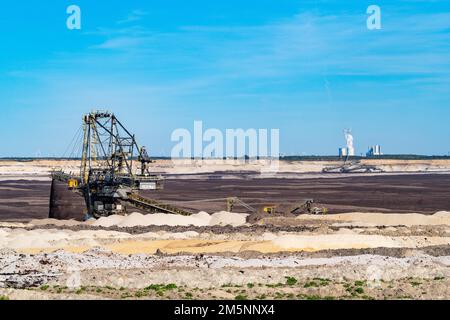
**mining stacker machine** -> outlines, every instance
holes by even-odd
[[[347,155],[341,165],[331,167],[327,167],[323,168],[322,172],[325,173],[379,173],[383,172],[383,170],[374,166],[362,164],[360,160],[350,160],[350,156]]]
[[[261,213],[271,215],[276,215],[277,213],[298,215],[299,214],[326,214],[329,210],[326,208],[314,206],[315,203],[313,199],[304,199],[295,203],[289,205],[286,209],[279,213],[279,206],[275,204],[263,204],[260,208],[256,208],[243,201],[237,197],[227,197],[227,211],[233,212],[235,206],[240,206],[244,208],[248,211],[252,213]]]
[[[114,214],[123,214],[127,212],[127,207],[131,206],[150,213],[158,212],[187,215],[191,213],[181,209],[143,197],[138,194],[138,190],[155,190],[163,188],[163,182],[162,177],[149,172],[148,164],[152,162],[145,148],[138,146],[134,135],[130,133],[112,113],[96,111],[83,116],[83,128],[81,161],[80,172],[76,174],[59,171],[52,172],[52,182],[49,217],[59,219],[75,219],[79,220],[91,217],[97,218]],[[77,199],[81,196],[84,201],[84,208]]]

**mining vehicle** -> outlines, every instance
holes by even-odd
[[[335,166],[331,167],[327,167],[323,168],[322,172],[325,173],[379,173],[383,172],[383,170],[374,166],[362,164],[360,160],[355,160],[349,161],[349,156],[347,156],[344,161],[342,165]]]
[[[146,148],[138,145],[134,135],[129,132],[116,117],[113,113],[105,111],[95,111],[83,116],[81,136],[82,146],[80,169],[79,173],[65,172],[60,170],[52,172],[52,180],[49,217],[59,219],[69,219],[84,220],[92,217],[97,218],[117,214],[126,214],[129,208],[150,213],[156,212],[189,215],[189,212],[139,195],[139,190],[157,190],[163,188],[163,180],[161,176],[149,172],[149,165],[152,161],[147,152]]]
[[[280,211],[279,205],[275,204],[264,204],[258,208],[250,205],[237,197],[226,197],[227,205],[227,212],[233,212],[236,205],[244,208],[248,211],[252,213],[260,213],[268,215],[285,214],[292,214],[296,215],[305,214],[325,214],[329,211],[327,208],[315,206],[315,202],[314,199],[304,199],[297,202],[289,205],[289,207],[284,210]]]
[[[163,177],[150,172],[149,164],[153,162],[149,156],[145,147],[140,147],[137,142],[135,136],[126,129],[113,113],[106,111],[94,111],[83,116],[82,125],[73,140],[73,149],[81,148],[81,155],[79,172],[68,172],[61,170],[53,170],[51,175],[52,179],[49,218],[84,220],[103,217],[116,214],[121,215],[137,211],[144,213],[163,213],[189,215],[194,213],[183,209],[142,196],[138,191],[147,190],[146,194],[163,188]],[[254,208],[236,197],[187,201],[184,202],[198,202],[226,200],[228,211],[232,212],[234,206],[239,205],[249,212],[254,213],[259,211],[270,215],[278,212],[279,206],[272,204],[266,205],[260,210]],[[299,202],[288,208],[287,213],[296,214],[306,213],[313,214],[326,213],[323,208],[313,207],[313,199],[308,199]]]

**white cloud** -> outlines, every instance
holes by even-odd
[[[94,36],[106,39],[101,43],[77,55],[67,54],[63,59],[59,58],[52,62],[51,66],[74,67],[74,72],[66,76],[84,78],[80,70],[104,70],[111,74],[120,74],[122,80],[131,82],[138,75],[142,84],[150,87],[167,88],[152,93],[164,96],[184,95],[189,89],[193,95],[208,89],[208,95],[225,93],[229,96],[272,95],[284,87],[295,84],[297,93],[308,94],[319,88],[327,97],[335,97],[335,76],[346,78],[346,84],[372,83],[380,88],[384,83],[371,77],[404,77],[410,79],[427,77],[427,82],[434,81],[447,84],[450,77],[450,62],[448,58],[450,50],[450,36],[447,29],[450,13],[430,14],[423,13],[412,17],[403,12],[391,12],[384,15],[383,30],[377,33],[366,29],[364,10],[360,15],[322,15],[310,12],[299,14],[290,18],[261,25],[245,26],[185,26],[171,32],[159,32],[138,25],[111,29],[99,29]],[[59,71],[56,69],[36,72],[46,74]],[[406,86],[405,80],[397,80],[396,85]],[[270,87],[271,92],[259,89],[265,86]],[[171,90],[179,87],[186,90]],[[423,84],[424,80],[415,82]]]
[[[102,43],[93,47],[93,48],[104,49],[128,49],[139,46],[143,41],[143,38],[129,37],[119,37],[117,38],[109,39]]]
[[[145,16],[148,14],[144,11],[140,10],[133,10],[126,18],[118,21],[117,20],[117,24],[124,24],[139,21]]]

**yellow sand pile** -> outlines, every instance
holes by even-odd
[[[169,253],[200,253],[258,251],[264,253],[288,251],[314,251],[330,249],[354,249],[383,247],[390,248],[417,248],[438,245],[450,245],[450,237],[432,237],[420,236],[396,237],[377,235],[343,234],[311,235],[289,234],[282,233],[259,236],[243,240],[238,235],[229,235],[226,239],[221,235],[209,234],[205,235],[194,232],[174,233],[153,233],[133,235],[126,233],[101,230],[95,231],[46,230],[0,229],[0,249],[5,248],[14,249],[23,252],[48,252],[62,249],[73,252],[82,252],[94,247],[101,247],[121,254],[138,253],[154,253],[158,250]]]
[[[410,226],[425,225],[423,226],[432,225],[450,225],[450,212],[445,211],[441,211],[431,215],[427,215],[415,213],[392,214],[382,213],[362,213],[358,212],[329,215],[300,215],[295,219],[304,220],[313,220],[331,221],[348,222],[348,225],[379,226],[396,226],[401,225]]]

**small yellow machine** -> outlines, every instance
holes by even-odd
[[[313,199],[306,199],[292,205],[287,211],[284,211],[284,213],[295,214],[295,215],[304,214],[324,214],[328,213],[328,209],[314,206],[313,207],[314,201]],[[258,212],[271,215],[275,215],[277,213],[283,213],[281,212],[277,212],[277,206],[272,204],[265,205],[259,208],[258,210],[236,197],[228,197],[227,200],[227,211],[233,212],[234,206],[239,205],[254,213]]]
[[[276,211],[276,206],[264,206],[263,208],[263,212],[269,214],[274,214]]]
[[[78,180],[74,179],[69,179],[68,181],[68,185],[69,189],[74,189],[78,187]]]

